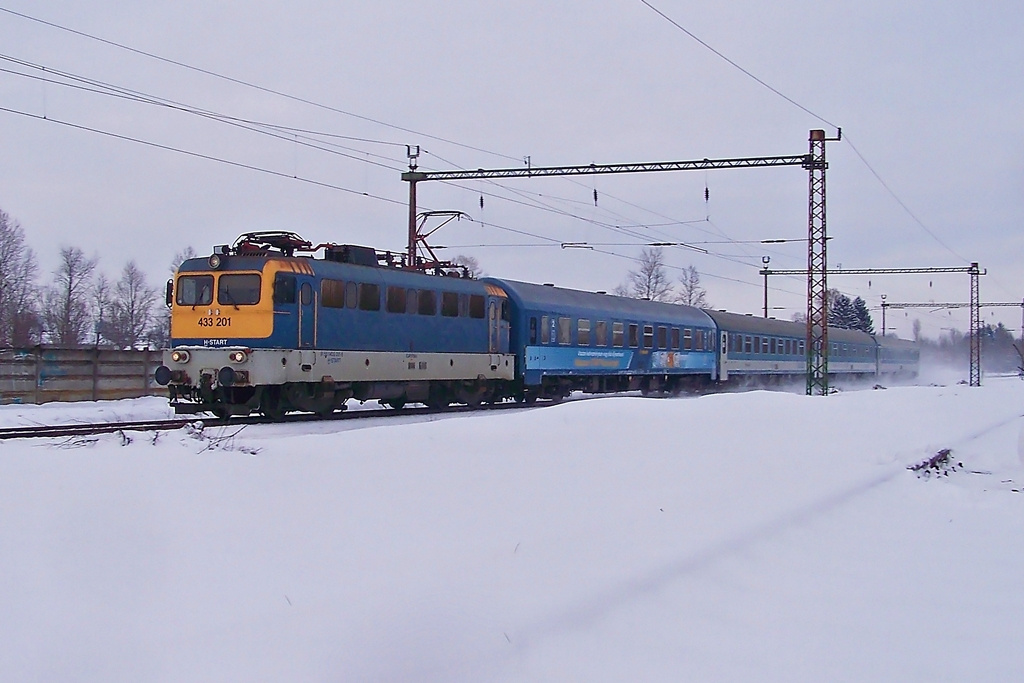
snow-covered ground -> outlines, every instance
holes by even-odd
[[[677,399],[605,398],[521,411],[438,417],[249,427],[83,439],[0,442],[0,676],[5,681],[852,681],[1017,680],[1024,665],[1018,630],[1024,607],[1024,381],[986,378],[986,386],[910,387],[845,392],[825,398],[762,391]],[[157,399],[124,403],[0,407],[0,425],[163,417],[167,408]],[[945,476],[921,478],[906,468],[947,447],[963,466]]]

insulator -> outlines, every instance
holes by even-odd
[[[598,193],[596,189],[596,187],[593,191],[594,205],[597,206],[598,202]]]
[[[706,185],[704,195],[706,203],[708,200],[709,202],[709,189]]]
[[[479,201],[479,205],[482,210],[484,207],[484,199],[483,195],[480,195]]]

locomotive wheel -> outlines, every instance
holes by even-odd
[[[259,412],[265,417],[272,420],[281,420],[284,416],[285,412],[281,405],[280,390],[276,387],[265,389],[260,402]]]
[[[398,398],[396,399],[390,399],[382,401],[382,404],[393,409],[398,410],[403,408],[406,404],[406,398]]]

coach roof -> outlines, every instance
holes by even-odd
[[[503,288],[520,309],[541,311],[565,315],[602,317],[700,327],[713,327],[714,323],[702,310],[689,306],[636,299],[631,298],[493,278],[488,277],[485,281]]]

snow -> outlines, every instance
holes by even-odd
[[[225,428],[98,437],[0,442],[0,669],[4,680],[148,681],[213,680],[504,681],[719,681],[1010,680],[1024,663],[1015,628],[1024,607],[1024,381],[988,377],[984,387],[942,386],[846,391],[826,398],[762,391],[676,399],[604,398],[526,410],[411,419],[400,418]],[[167,408],[153,399],[131,402],[0,407],[0,425],[91,419],[102,412],[146,420]],[[944,448],[964,468],[927,480],[906,469]]]

